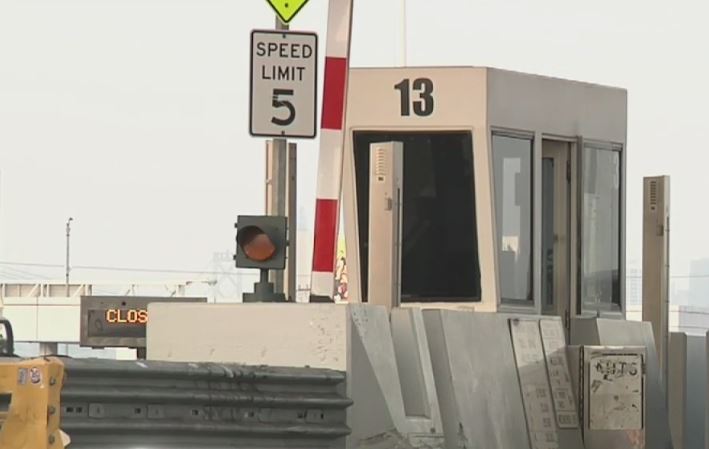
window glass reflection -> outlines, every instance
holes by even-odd
[[[586,146],[583,152],[583,185],[582,250],[581,299],[585,310],[603,310],[616,309],[621,305],[620,286],[620,220],[621,179],[620,152],[611,150]]]
[[[493,134],[492,148],[494,172],[496,223],[497,227],[500,287],[502,301],[532,301],[532,199],[532,164],[533,140]]]

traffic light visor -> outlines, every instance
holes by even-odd
[[[247,226],[237,232],[237,243],[245,255],[253,261],[262,262],[266,261],[273,257],[276,252],[277,248],[266,233],[262,229],[257,226]]]

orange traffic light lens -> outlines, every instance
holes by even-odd
[[[275,253],[276,249],[269,237],[265,234],[259,234],[243,247],[244,251],[248,258],[260,262],[270,259]]]
[[[258,227],[250,226],[243,229],[237,236],[237,242],[247,257],[252,260],[259,262],[263,262],[272,258],[276,251],[276,247],[266,233]]]

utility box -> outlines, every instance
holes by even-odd
[[[572,378],[576,386],[583,431],[585,449],[605,449],[609,448],[642,449],[646,447],[645,431],[646,425],[646,349],[642,347],[577,346],[569,348],[571,363]]]
[[[670,216],[670,180],[668,176],[644,177],[643,202],[643,231],[642,308],[643,320],[652,324],[656,350],[658,357],[663,388],[667,390],[669,373],[668,358],[669,336],[669,284],[670,238],[669,234]]]

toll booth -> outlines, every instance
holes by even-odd
[[[343,200],[350,301],[384,303],[405,306],[470,308],[474,310],[557,315],[563,318],[568,333],[573,317],[624,317],[625,215],[625,180],[627,93],[622,89],[489,68],[465,67],[353,69],[350,74],[344,163]],[[400,268],[399,291],[391,299],[369,294],[369,276],[386,242],[376,240],[382,231],[373,215],[391,211],[391,200],[370,198],[375,171],[387,168],[386,148],[394,149],[403,148],[397,213],[391,219],[399,221],[400,236],[394,247]],[[377,284],[383,281],[377,268]]]
[[[200,361],[330,369],[344,373],[348,399],[346,448],[419,448],[490,447],[532,449],[672,449],[651,325],[624,319],[626,92],[620,89],[488,68],[425,68],[353,69],[350,73],[343,166],[343,203],[349,304],[151,304],[147,360]],[[314,410],[324,424],[333,418],[326,412]]]

